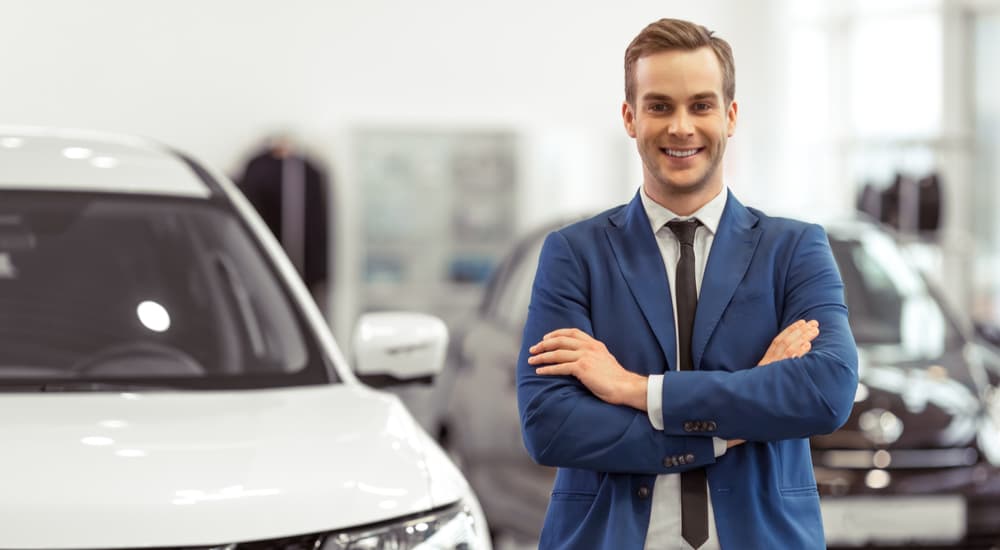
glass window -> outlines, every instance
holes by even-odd
[[[921,13],[890,14],[856,19],[849,36],[849,104],[851,125],[855,135],[865,138],[880,137],[931,137],[940,134],[942,121],[943,43],[943,25],[939,14],[932,11]]]
[[[14,381],[69,382],[130,381],[196,388],[265,387],[327,382],[330,376],[311,334],[253,238],[227,206],[203,200],[136,196],[0,191],[0,386]]]
[[[498,287],[493,299],[492,316],[506,326],[519,331],[523,329],[527,316],[531,293],[539,257],[546,233],[532,236],[523,244],[511,258],[509,266],[499,272],[501,280],[498,281]]]
[[[858,239],[830,239],[833,252],[844,282],[851,329],[856,341],[872,362],[885,365],[942,366],[956,379],[971,386],[972,377],[962,356],[964,339],[939,300],[916,270],[906,261],[893,241],[884,234],[871,232]]]

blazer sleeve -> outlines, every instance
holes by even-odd
[[[713,421],[717,429],[711,434],[727,439],[739,438],[754,441],[767,441],[807,437],[832,432],[844,424],[850,415],[858,382],[858,365],[857,350],[849,327],[842,282],[825,233],[821,227],[809,224],[800,236],[792,254],[784,285],[784,307],[780,324],[783,328],[800,319],[817,319],[821,333],[812,343],[812,350],[802,357],[778,361],[762,367],[749,368],[745,365],[718,365],[719,370],[706,370],[664,373],[662,397],[665,433],[681,434],[687,420]],[[713,345],[726,345],[718,341]]]
[[[712,437],[669,434],[654,429],[646,413],[626,406],[611,405],[597,398],[573,376],[536,376],[534,366],[528,364],[528,348],[554,329],[574,327],[593,335],[586,271],[574,255],[566,238],[558,232],[548,235],[541,251],[517,367],[518,404],[524,443],[531,458],[542,465],[585,469],[604,472],[647,474],[675,473],[712,463],[715,459]]]

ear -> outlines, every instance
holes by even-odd
[[[630,104],[626,100],[622,105],[622,115],[624,126],[628,135],[632,138],[636,138],[636,134],[634,126],[634,119],[635,117],[634,112]]]
[[[732,100],[727,111],[727,136],[730,137],[734,136],[736,126],[738,111],[738,106],[735,100]]]

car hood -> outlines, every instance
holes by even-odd
[[[465,489],[465,481],[417,425],[396,398],[360,386],[346,385],[224,392],[8,394],[0,398],[0,439],[7,442],[2,453],[0,515],[0,548],[92,548],[209,545],[278,537],[368,524],[458,501]]]
[[[890,447],[919,448],[958,447],[974,444],[980,425],[982,403],[973,389],[949,377],[941,366],[910,366],[867,364],[861,369],[858,390],[850,418],[840,430],[828,435],[813,437],[814,443],[821,448],[847,447],[852,448]]]

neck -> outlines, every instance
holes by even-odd
[[[665,190],[657,186],[644,183],[643,192],[656,203],[680,216],[689,216],[696,212],[716,197],[723,189],[722,182],[708,188],[691,192],[678,192],[671,190]]]

